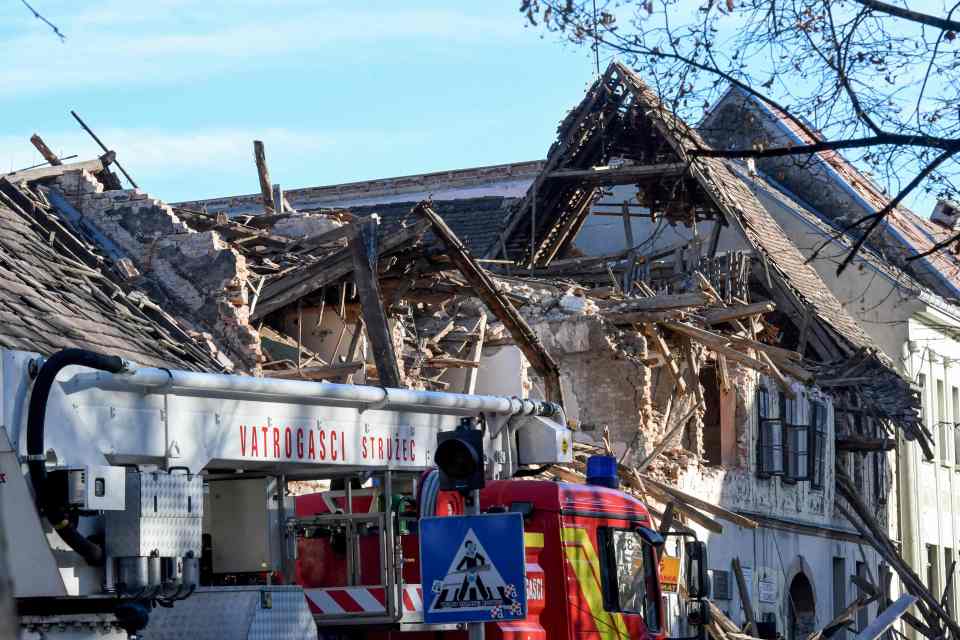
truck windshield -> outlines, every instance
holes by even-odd
[[[604,594],[605,608],[609,611],[638,614],[642,615],[647,629],[651,631],[658,631],[660,627],[657,604],[658,594],[656,587],[655,555],[653,547],[645,542],[636,530],[604,527],[599,530],[603,552],[602,583]]]

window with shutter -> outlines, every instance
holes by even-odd
[[[783,466],[784,460],[784,442],[783,421],[773,413],[770,401],[769,391],[761,385],[758,389],[756,402],[758,415],[757,473],[759,477],[782,476],[784,472]]]
[[[810,408],[811,427],[808,432],[810,438],[808,447],[809,477],[811,488],[822,489],[824,484],[827,430],[827,407],[825,403],[812,400]]]
[[[812,410],[805,420],[800,412],[801,405],[797,399],[787,399],[785,403],[784,424],[786,441],[785,446],[785,471],[784,480],[790,482],[810,480],[810,463],[809,459],[810,445],[810,417]]]

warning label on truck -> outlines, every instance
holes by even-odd
[[[421,553],[425,600],[425,622],[466,622],[525,618],[526,600],[522,519],[517,513],[495,515],[433,518],[421,520]]]

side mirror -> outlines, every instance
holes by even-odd
[[[685,572],[687,595],[690,600],[709,598],[711,590],[707,567],[707,552],[706,543],[699,541],[685,542]]]

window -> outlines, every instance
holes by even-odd
[[[867,627],[868,621],[868,607],[864,606],[859,609],[857,613],[857,630],[862,631]],[[863,580],[868,580],[866,567],[866,563],[858,561],[856,564],[856,575]]]
[[[926,375],[920,372],[917,377],[917,385],[920,389],[921,411],[921,421],[925,426],[927,423],[927,418],[928,414],[926,392]]]
[[[945,465],[950,464],[950,455],[953,449],[952,424],[948,421],[948,417],[946,413],[945,394],[945,386],[943,380],[939,379],[936,381],[937,409],[937,424],[938,444],[941,463]]]
[[[951,389],[953,430],[954,434],[954,463],[960,467],[960,387],[954,386]]]
[[[823,489],[824,482],[827,430],[827,407],[825,403],[817,401],[811,401],[810,408],[812,426],[809,433],[810,437],[810,443],[808,449],[810,453],[809,461],[810,465],[809,478],[811,482],[811,487],[817,489]]]
[[[796,399],[785,398],[785,394],[781,393],[780,398],[781,414],[783,421],[786,438],[784,450],[784,481],[793,482],[810,479],[810,465],[808,452],[810,443],[810,427],[809,420],[803,420],[800,414],[800,402]]]
[[[722,462],[723,450],[723,438],[721,418],[721,396],[720,387],[715,368],[703,366],[700,371],[700,383],[703,389],[705,404],[703,419],[703,441],[705,458],[704,464],[710,466],[720,466]]]
[[[938,557],[936,546],[927,544],[926,549],[927,560],[926,565],[927,588],[935,594],[941,593],[938,581],[938,573],[937,569]]]
[[[845,558],[841,557],[833,557],[833,607],[834,617],[839,616],[845,609],[847,605],[846,600],[846,573]],[[834,635],[838,640],[842,640],[846,635],[845,631],[841,630]]]
[[[758,453],[757,472],[759,477],[768,477],[776,475],[783,475],[784,448],[783,443],[783,421],[773,413],[770,401],[770,394],[766,387],[760,386],[757,391],[758,431]]]
[[[601,568],[601,581],[605,610],[615,612],[641,614],[649,632],[660,631],[659,608],[659,593],[656,576],[656,557],[653,547],[645,541],[637,530],[602,527],[597,530],[603,560]]]
[[[946,607],[951,619],[956,619],[955,610],[954,594],[955,590],[954,582],[956,579],[956,568],[954,564],[954,552],[952,548],[945,548],[944,551],[945,585],[946,592],[943,597]]]

